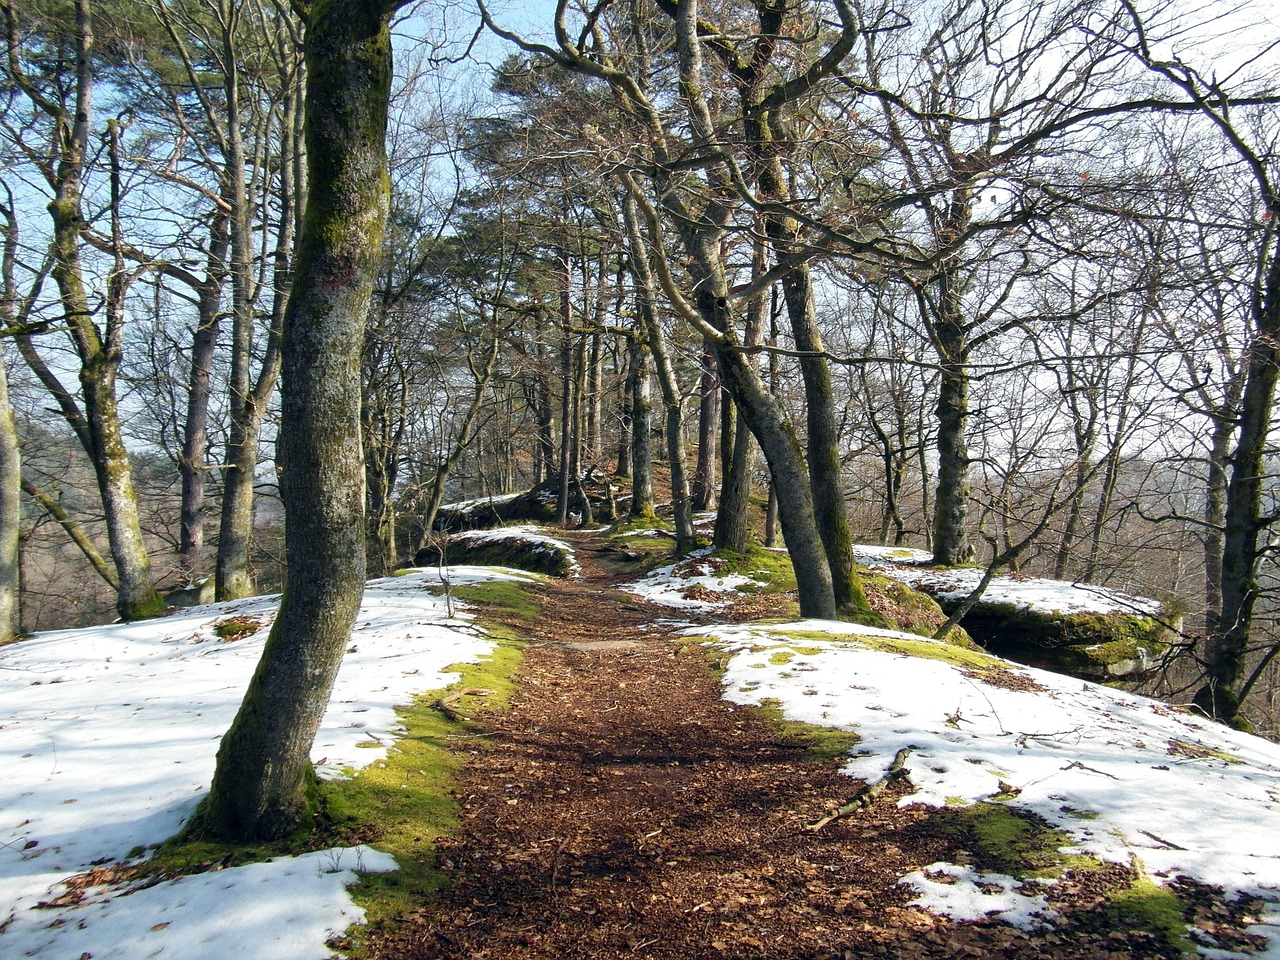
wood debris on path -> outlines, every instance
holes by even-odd
[[[927,864],[964,857],[960,837],[933,827],[929,808],[895,805],[909,785],[890,782],[873,804],[816,832],[806,826],[855,795],[862,784],[838,773],[838,762],[809,755],[807,744],[756,711],[726,702],[704,651],[661,625],[662,611],[610,591],[617,581],[582,534],[573,536],[584,578],[549,584],[509,710],[477,718],[497,733],[472,751],[458,791],[463,822],[457,834],[438,843],[436,857],[449,882],[428,903],[370,935],[370,955],[401,960],[677,958],[784,958],[798,960],[892,957],[1173,957],[1141,931],[1115,930],[1083,915],[1077,929],[1028,934],[1000,923],[956,924],[912,907],[897,878]]]

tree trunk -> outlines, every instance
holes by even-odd
[[[1222,607],[1218,630],[1207,638],[1205,684],[1196,694],[1195,703],[1209,715],[1226,723],[1235,722],[1241,705],[1239,694],[1252,632],[1254,608],[1259,594],[1257,575],[1261,553],[1259,541],[1266,522],[1262,516],[1262,499],[1265,476],[1264,463],[1280,364],[1278,345],[1280,334],[1280,255],[1272,255],[1266,275],[1266,287],[1255,300],[1256,330],[1249,348],[1246,378],[1241,404],[1237,439],[1225,500],[1221,584]]]
[[[754,538],[750,520],[750,501],[751,483],[756,461],[755,441],[744,419],[737,415],[737,407],[726,399],[725,404],[724,432],[732,436],[732,447],[728,464],[725,469],[713,538],[714,546],[742,553],[749,549]]]
[[[830,372],[816,320],[811,275],[808,264],[803,262],[782,276],[783,298],[796,347],[801,353],[799,362],[805,390],[807,426],[807,457],[814,509],[828,564],[837,607],[866,611],[869,607],[853,560],[852,539],[845,503],[840,456],[840,439]],[[752,88],[763,78],[754,71],[742,92],[748,144],[757,162],[758,183],[763,198],[782,207],[791,201],[791,192],[780,157],[784,139],[773,134],[779,117],[760,100],[760,90]],[[763,216],[765,232],[780,257],[799,252],[799,228],[795,219],[773,211]],[[780,8],[761,8],[762,29],[774,30],[780,23]]]
[[[721,388],[716,368],[715,350],[711,344],[704,344],[701,360],[701,371],[699,401],[698,446],[697,462],[693,486],[693,509],[697,511],[710,511],[716,509],[717,466],[720,453],[717,440],[720,423],[720,400]]]
[[[968,535],[969,459],[966,434],[968,415],[968,373],[963,359],[954,359],[948,352],[942,361],[937,407],[937,481],[934,510],[933,563],[942,566],[954,566],[973,562],[974,552]]]
[[[621,395],[618,399],[618,416],[619,428],[617,438],[615,475],[622,479],[630,479],[632,475],[632,449],[633,441],[632,426],[633,392],[635,384],[632,365],[632,353],[637,349],[638,337],[629,337],[626,339],[628,354],[627,359],[628,367],[622,379]],[[620,358],[615,363],[615,373],[619,372]]]
[[[0,350],[0,645],[10,642],[20,632],[20,529],[21,507],[21,461],[15,421],[8,393],[7,370],[2,350]]]
[[[722,421],[721,425],[723,481],[713,538],[716,547],[742,553],[750,547],[753,537],[749,514],[751,486],[757,460],[754,440],[744,419],[737,414],[737,407],[727,394],[722,399]],[[766,302],[766,292],[761,292],[751,298],[748,304],[745,340],[746,346],[758,346],[763,343]],[[767,269],[765,243],[757,239],[753,252],[752,280],[757,280]]]
[[[1229,476],[1230,444],[1235,425],[1234,417],[1227,411],[1220,411],[1214,414],[1205,491],[1203,547],[1205,589],[1205,632],[1208,637],[1220,632],[1222,621],[1222,579],[1226,496]]]
[[[782,277],[783,294],[796,347],[802,352],[800,365],[805,387],[808,435],[807,446],[810,479],[817,522],[829,565],[837,607],[866,611],[869,607],[854,564],[851,532],[844,500],[839,443],[839,426],[836,418],[831,376],[814,314],[811,276],[807,265],[802,265]],[[788,246],[791,239],[788,231],[786,235]]]
[[[308,817],[307,786],[313,774],[308,754],[324,712],[362,596],[365,571],[364,500],[360,429],[360,351],[389,206],[385,137],[391,70],[389,20],[394,4],[377,0],[316,0],[310,5],[305,43],[307,70],[307,143],[311,190],[296,258],[297,272],[285,320],[280,450],[285,498],[287,581],[280,609],[242,707],[222,742],[210,794],[190,832],[239,842],[286,836]]]
[[[208,442],[208,410],[211,397],[211,374],[217,342],[225,267],[229,241],[226,215],[215,211],[210,229],[204,281],[198,291],[197,326],[193,337],[187,391],[187,407],[183,425],[183,447],[180,460],[181,496],[179,543],[179,563],[184,575],[192,581],[203,573],[206,458]]]
[[[639,335],[628,340],[629,369],[628,380],[631,403],[629,420],[631,444],[630,455],[632,490],[630,516],[634,518],[648,518],[654,515],[652,448],[652,388],[648,347]]]

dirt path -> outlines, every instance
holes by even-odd
[[[863,814],[834,822],[817,835],[803,828],[829,806],[850,798],[858,786],[752,712],[725,702],[702,653],[653,623],[663,611],[607,592],[614,579],[583,538],[576,539],[586,579],[553,586],[518,678],[520,688],[509,711],[486,718],[505,732],[474,755],[462,782],[463,829],[438,847],[439,861],[451,880],[435,899],[374,938],[377,955],[389,958],[683,958],[734,958],[1025,957],[1043,954],[1025,936],[1002,925],[957,927],[905,906],[898,876],[954,854],[954,840],[938,836],[921,809],[899,809],[888,794]],[[1106,958],[1111,952],[1061,947],[1044,953]],[[1148,956],[1115,944],[1116,957]]]

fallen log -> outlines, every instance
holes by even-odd
[[[863,787],[852,799],[838,807],[828,810],[827,815],[806,827],[811,831],[818,832],[832,821],[859,811],[871,805],[889,783],[909,777],[909,770],[904,766],[906,758],[912,751],[912,747],[905,747],[898,750],[886,773],[878,780]]]

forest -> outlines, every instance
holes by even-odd
[[[1180,640],[1152,689],[1225,722],[1278,733],[1275,396],[1280,346],[1280,121],[1274,14],[1263,6],[1117,0],[564,0],[532,10],[424,1],[397,11],[388,133],[390,208],[354,370],[325,375],[357,393],[368,575],[391,573],[431,542],[446,502],[546,488],[565,527],[599,519],[583,487],[605,482],[615,514],[669,513],[678,551],[696,544],[695,513],[716,510],[715,545],[740,551],[756,537],[790,552],[805,617],[855,616],[866,608],[854,543],[927,548],[934,563],[1093,583],[1155,598],[1183,614]],[[0,631],[3,641],[40,629],[152,617],[181,597],[228,600],[278,588],[284,575],[279,382],[288,351],[283,334],[311,189],[304,137],[305,7],[280,0],[0,0],[5,39],[1,102]]]

